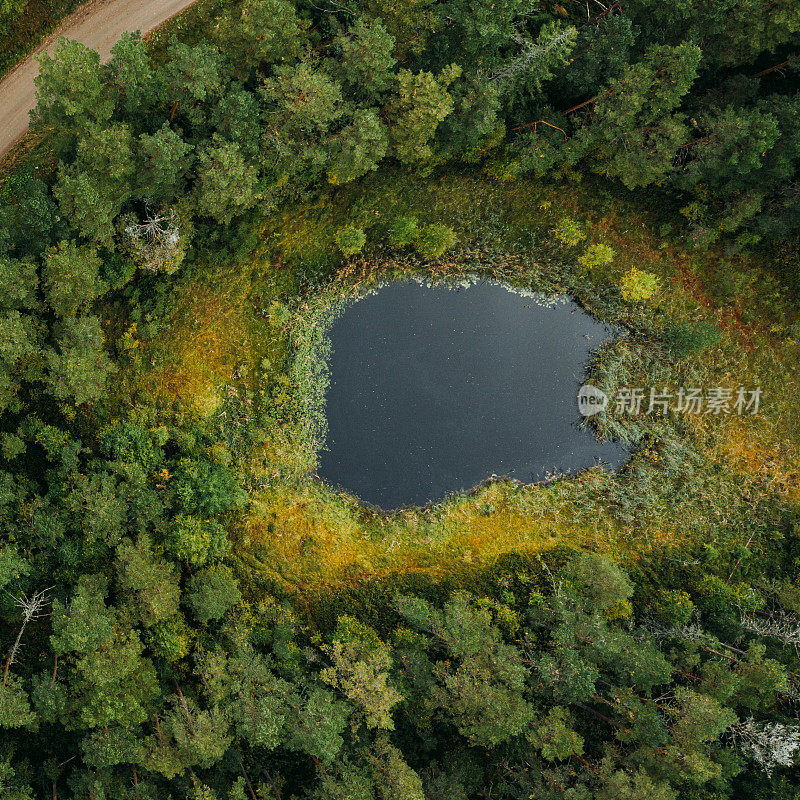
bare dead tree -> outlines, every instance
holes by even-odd
[[[794,762],[795,755],[800,748],[800,726],[790,726],[772,722],[757,722],[751,717],[729,728],[729,732],[743,753],[754,761],[770,776],[776,766],[792,767]]]
[[[762,617],[751,614],[742,613],[741,618],[742,626],[748,631],[757,635],[773,638],[793,647],[800,656],[800,621],[795,616],[781,612],[776,612]]]
[[[21,610],[21,624],[16,638],[7,655],[3,677],[3,684],[5,687],[10,666],[16,661],[17,655],[22,645],[22,638],[26,627],[28,623],[47,615],[45,609],[49,602],[48,594],[53,587],[49,587],[42,590],[37,590],[29,597],[23,593],[17,596],[8,594],[14,600],[15,606]]]
[[[126,218],[122,231],[130,247],[137,262],[141,268],[151,272],[172,272],[179,262],[181,255],[181,236],[179,215],[171,208],[168,212],[149,214],[141,223],[132,215]]]

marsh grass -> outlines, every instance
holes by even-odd
[[[309,598],[376,581],[412,580],[413,575],[451,581],[489,568],[517,552],[533,556],[561,545],[588,548],[632,563],[649,553],[758,545],[772,534],[767,520],[798,501],[798,403],[787,389],[795,381],[798,344],[784,334],[788,312],[782,306],[756,324],[744,324],[738,304],[718,305],[708,294],[703,278],[719,255],[689,255],[661,239],[647,214],[613,199],[597,204],[594,187],[571,186],[571,192],[532,180],[500,185],[467,174],[420,180],[386,169],[356,187],[341,187],[309,203],[268,216],[260,225],[263,248],[240,264],[208,264],[201,258],[177,288],[173,311],[165,318],[157,341],[142,343],[141,366],[126,378],[161,399],[163,409],[214,395],[198,405],[211,410],[207,417],[236,453],[250,497],[249,509],[232,534],[243,577],[280,595]],[[324,437],[325,329],[344,303],[396,278],[469,282],[478,275],[533,293],[570,295],[599,319],[622,328],[626,334],[602,348],[588,367],[589,378],[610,392],[621,386],[762,386],[765,402],[760,417],[625,417],[612,410],[591,420],[595,434],[628,440],[635,448],[629,463],[615,475],[597,468],[528,487],[497,480],[426,509],[409,508],[388,515],[364,507],[314,478],[316,453]],[[439,259],[428,261],[388,243],[394,219],[409,215],[454,226],[461,246]],[[713,343],[677,357],[668,347],[668,330],[702,323],[719,332]],[[648,303],[624,303],[618,282],[633,266],[658,276],[659,289]],[[336,231],[347,223],[364,229],[368,237],[364,254],[345,262],[333,243]],[[564,217],[581,220],[587,236],[579,245],[567,245],[550,233]],[[614,248],[614,261],[587,272],[579,261],[584,249],[598,243]],[[231,431],[231,402],[245,404],[247,436]]]

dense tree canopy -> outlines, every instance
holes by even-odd
[[[165,63],[151,64],[143,43],[129,34],[115,46],[112,61],[103,67],[95,54],[75,42],[60,42],[53,56],[43,55],[35,123],[52,131],[62,165],[53,193],[66,220],[86,239],[113,248],[115,219],[122,211],[142,214],[142,201],[167,206],[186,196],[191,182],[196,213],[226,223],[258,202],[301,194],[319,180],[339,184],[357,179],[387,157],[424,171],[451,159],[481,160],[490,174],[508,178],[528,172],[561,174],[580,165],[632,187],[658,187],[680,198],[692,242],[707,244],[722,235],[747,231],[746,241],[795,230],[797,60],[794,46],[800,27],[800,13],[792,2],[685,2],[669,9],[648,1],[598,7],[594,15],[578,4],[465,3],[345,6],[332,10],[274,0],[248,0],[210,22],[209,41],[172,44]]]

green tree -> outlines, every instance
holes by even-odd
[[[5,256],[0,256],[0,303],[4,309],[31,309],[35,307],[37,301],[36,296],[38,281],[36,263],[30,258],[17,259]]]
[[[200,673],[208,690],[210,702],[224,702],[237,735],[251,746],[275,750],[286,738],[286,727],[293,712],[292,707],[296,702],[292,684],[275,674],[271,660],[257,651],[248,643],[244,643],[230,659],[220,650],[205,655],[201,662]]]
[[[381,20],[394,40],[393,55],[403,62],[411,54],[419,55],[423,52],[431,36],[442,27],[443,21],[437,13],[435,0],[375,0],[367,0],[361,5],[366,17]]]
[[[675,718],[671,731],[672,741],[685,753],[700,749],[705,743],[716,739],[737,720],[736,714],[730,709],[723,706],[711,696],[683,687],[677,687],[675,691],[677,701],[674,708]]]
[[[130,195],[132,179],[135,169],[132,147],[132,131],[130,125],[115,123],[100,125],[88,123],[79,139],[75,163],[78,170],[89,175],[98,192],[111,200],[115,208],[119,208],[124,200]]]
[[[0,685],[0,728],[7,729],[25,727],[32,728],[36,725],[37,717],[32,711],[29,699],[24,687],[22,680],[12,673],[7,673]]]
[[[46,351],[45,357],[48,368],[47,382],[50,390],[54,396],[60,399],[72,398],[78,405],[99,397],[104,393],[107,379],[115,370],[115,366],[103,347],[103,337],[99,318],[92,316],[75,318],[65,318],[55,327],[57,349]]]
[[[347,703],[337,699],[331,691],[317,685],[311,685],[301,696],[297,696],[286,722],[287,737],[284,743],[289,749],[307,754],[317,759],[324,764],[331,764],[341,750],[344,743],[343,734],[347,726],[350,710]]]
[[[554,706],[548,712],[545,718],[536,726],[529,737],[545,759],[550,761],[567,759],[573,755],[582,755],[584,742],[582,737],[571,728],[570,724],[571,720],[568,710],[562,706]]]
[[[5,35],[7,31],[24,11],[28,5],[28,0],[3,0],[0,3],[0,33]]]
[[[187,586],[188,591],[187,602],[197,619],[204,623],[222,618],[228,610],[241,601],[241,594],[236,580],[230,568],[224,564],[214,564],[195,573],[189,580]]]
[[[433,159],[432,141],[438,126],[453,110],[453,100],[446,88],[462,73],[458,65],[451,65],[441,71],[438,76],[426,71],[415,74],[405,68],[397,74],[395,91],[388,106],[389,134],[393,153],[403,164],[422,164]]]
[[[352,93],[371,102],[377,100],[381,94],[390,88],[393,80],[393,69],[396,62],[392,54],[394,39],[388,32],[381,19],[371,19],[359,18],[346,32],[336,37],[333,44],[342,54],[331,64],[330,69]]]
[[[227,84],[229,76],[223,57],[219,50],[204,40],[193,46],[178,41],[171,45],[168,52],[168,60],[163,70],[166,87],[166,98],[176,111],[182,110],[193,123],[198,119],[191,114],[191,109],[202,103],[221,96]]]
[[[79,245],[74,241],[63,241],[51,249],[46,254],[42,269],[43,287],[48,305],[58,317],[73,317],[88,310],[95,299],[104,293],[105,287],[100,278],[101,262],[96,250],[92,247]]]
[[[580,552],[573,557],[565,567],[562,573],[571,583],[580,596],[580,601],[588,612],[593,613],[600,612],[608,619],[631,616],[629,600],[635,589],[628,575],[615,563],[609,559],[592,553]]]
[[[174,466],[170,486],[176,504],[185,512],[202,516],[210,516],[225,511],[244,502],[246,496],[239,488],[239,477],[224,461],[213,461],[202,458],[181,458]]]
[[[158,692],[156,674],[150,661],[142,657],[143,647],[136,632],[123,620],[119,620],[115,609],[106,606],[104,581],[97,576],[89,576],[81,579],[68,606],[64,606],[57,600],[53,603],[51,644],[54,652],[67,660],[70,691],[61,723],[68,731],[112,726],[136,727],[149,717],[152,703]]]
[[[325,131],[331,122],[341,116],[342,91],[340,84],[320,69],[315,69],[309,61],[303,61],[297,65],[276,68],[274,77],[264,81],[263,93],[265,100],[273,106],[268,116],[269,122],[288,135],[300,135]]]
[[[226,141],[215,133],[210,142],[198,153],[198,174],[195,192],[197,206],[200,213],[213,218],[223,224],[227,224],[238,214],[253,206],[257,200],[256,192],[258,180],[258,170],[254,165],[248,164],[237,143]]]
[[[267,105],[265,119],[267,124],[263,144],[263,157],[270,170],[278,189],[288,189],[290,179],[293,185],[303,186],[313,180],[324,170],[328,157],[327,134],[344,113],[342,90],[340,83],[307,61],[295,65],[275,67],[273,76],[263,81],[262,94]]]
[[[69,652],[87,653],[99,648],[107,641],[112,638],[115,615],[113,610],[105,605],[106,587],[101,576],[86,575],[80,580],[68,605],[64,605],[58,600],[54,600],[52,611],[53,634],[51,638],[51,644],[55,652]]]
[[[599,272],[605,267],[613,263],[616,254],[613,248],[604,244],[599,243],[590,245],[582,255],[578,258],[578,262],[584,270],[590,274]]]
[[[13,252],[19,257],[37,257],[52,244],[54,240],[68,236],[67,226],[52,197],[48,186],[40,179],[34,176],[29,176],[17,186],[12,198],[6,197],[0,207],[0,251],[7,247],[9,252]]]
[[[333,665],[322,671],[321,676],[324,681],[340,690],[359,711],[367,728],[393,730],[392,710],[403,698],[392,685],[389,675],[392,665],[390,651],[380,640],[374,630],[360,623],[353,617],[343,616],[339,618],[332,644],[325,649]]]
[[[312,797],[319,800],[425,800],[421,778],[408,765],[400,752],[383,737],[379,737],[368,751],[358,752],[351,757],[345,756],[338,759],[334,769],[320,770],[320,779]]]
[[[31,355],[37,351],[38,338],[35,323],[33,317],[14,310],[0,313],[0,359],[8,369],[13,367],[18,360]]]
[[[180,595],[180,590],[178,576],[172,566],[154,553],[149,538],[143,535],[139,537],[135,544],[127,538],[116,550],[118,582],[123,595],[131,604],[136,611],[138,618],[144,626],[149,626],[177,614]]]
[[[161,85],[156,71],[152,68],[147,48],[139,32],[124,32],[120,38],[111,48],[111,59],[103,69],[105,83],[114,100],[117,111],[128,122],[143,120],[150,116],[156,105],[161,99]]]
[[[34,795],[32,790],[28,784],[24,782],[22,775],[18,776],[10,763],[10,756],[8,756],[4,762],[0,762],[0,785],[3,789],[5,794],[6,800],[34,800]]]
[[[112,726],[101,729],[95,729],[81,741],[81,747],[85,763],[89,766],[96,769],[123,764],[143,765],[144,749],[140,731],[120,726]]]
[[[196,702],[180,693],[178,697],[172,699],[172,710],[166,715],[165,726],[172,736],[183,763],[187,766],[194,766],[207,769],[221,761],[233,738],[229,735],[230,723],[227,713],[216,707],[201,709]]]
[[[595,796],[600,800],[676,800],[677,796],[673,789],[666,782],[653,780],[643,768],[629,772],[625,770],[609,768],[603,771],[603,786]]]
[[[185,182],[185,177],[192,163],[191,153],[194,148],[165,122],[153,135],[143,133],[139,136],[136,156],[137,168],[136,172],[138,185],[137,194],[148,200],[159,201],[170,200],[181,195]]]
[[[158,621],[146,629],[146,637],[147,645],[154,655],[170,663],[174,663],[182,660],[188,655],[191,643],[192,632],[189,628],[183,615],[179,612]]]
[[[89,122],[106,122],[112,114],[114,100],[105,88],[99,54],[77,42],[59,36],[52,56],[43,51],[37,57],[40,66],[38,75],[35,80],[37,104],[32,114],[32,124],[49,128],[54,131],[58,154],[72,145],[85,124]]]
[[[112,248],[114,231],[114,220],[120,210],[113,197],[103,194],[100,185],[87,173],[79,170],[76,165],[66,166],[63,162],[59,165],[58,179],[52,193],[58,202],[61,212],[75,230],[94,243]]]
[[[329,139],[330,152],[327,170],[328,181],[335,185],[343,184],[361,177],[368,172],[376,170],[380,161],[384,158],[388,148],[388,138],[386,126],[381,122],[376,112],[371,109],[359,109],[354,112],[351,123]]]
[[[460,159],[468,163],[476,163],[484,158],[488,152],[502,144],[506,131],[500,117],[501,107],[501,90],[497,83],[470,76],[466,76],[451,87],[450,92],[454,106],[453,110],[440,124],[437,130],[437,137],[439,144],[438,155],[444,159]]]
[[[800,30],[800,11],[791,0],[752,0],[748,2],[681,3],[666,8],[654,0],[635,0],[630,9],[631,16],[649,39],[662,35],[665,30],[680,32],[682,38],[694,41],[702,41],[709,67],[750,65],[761,52],[773,52],[775,48],[788,41]]]
[[[244,0],[239,11],[228,11],[221,18],[216,34],[222,50],[231,57],[239,73],[243,78],[252,68],[262,64],[289,62],[300,57],[307,45],[307,30],[309,23],[298,16],[296,6],[287,0]]]
[[[260,120],[262,110],[255,94],[244,89],[238,83],[234,82],[210,113],[210,123],[220,137],[228,141],[236,143],[247,159],[256,159],[260,149],[260,139],[263,132]]]
[[[375,742],[366,757],[375,787],[377,797],[381,800],[425,800],[425,795],[420,777],[407,763],[400,750],[391,744],[385,736],[379,736]]]
[[[401,597],[396,601],[399,612],[418,630],[426,632],[443,651],[441,659],[431,666],[435,682],[429,691],[429,701],[445,719],[449,719],[472,746],[493,747],[521,733],[533,721],[533,708],[524,697],[526,670],[517,648],[504,642],[487,609],[466,593],[455,593],[440,612],[422,599]]]
[[[102,472],[91,472],[87,474],[75,472],[71,475],[64,488],[64,505],[75,528],[80,534],[85,544],[91,546],[98,545],[115,546],[121,541],[127,508],[115,476]]]
[[[571,107],[585,98],[595,96],[605,81],[619,78],[631,62],[631,52],[636,36],[632,19],[626,15],[609,14],[597,20],[596,24],[579,26],[574,48],[571,52],[569,62],[555,70],[552,92],[548,91],[548,95],[569,98],[564,104]]]
[[[690,205],[695,222],[725,231],[734,231],[760,211],[765,193],[770,187],[769,173],[777,167],[777,162],[770,170],[764,168],[781,137],[781,130],[778,117],[774,114],[757,108],[739,108],[729,105],[722,109],[714,108],[699,116],[697,123],[704,135],[695,142],[689,142],[683,147],[684,168],[673,177],[673,184],[683,190],[693,191],[698,186],[704,187],[704,195],[711,203],[700,205]],[[741,202],[742,194],[748,198],[746,203]]]
[[[610,82],[597,98],[591,123],[580,132],[588,142],[597,171],[618,178],[629,188],[648,185],[663,179],[671,170],[676,151],[688,141],[689,131],[681,116],[673,113],[695,80],[701,53],[696,45],[686,44],[675,47],[650,47],[644,59],[630,66],[620,78]]]

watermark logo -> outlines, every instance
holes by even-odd
[[[607,395],[601,390],[590,384],[584,384],[580,389],[578,393],[578,407],[582,416],[588,417],[598,413],[606,409],[609,401]]]
[[[760,386],[750,390],[742,386],[734,389],[726,387],[712,387],[705,389],[698,387],[688,387],[670,388],[665,386],[648,388],[623,386],[619,388],[613,398],[609,398],[603,391],[592,385],[586,384],[580,388],[578,395],[578,409],[585,418],[603,411],[613,403],[613,410],[619,415],[659,414],[664,415],[668,413],[704,415],[756,415],[759,410],[762,392]]]

